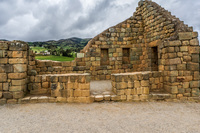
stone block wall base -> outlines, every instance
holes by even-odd
[[[7,99],[7,100],[4,98],[0,99],[0,105],[9,104],[26,104],[45,103],[85,103],[87,104],[95,102],[153,102],[157,101],[176,102],[200,102],[200,97],[187,97],[175,98],[170,94],[160,94],[152,93],[148,95],[127,95],[129,96],[124,95],[123,97],[115,95],[92,95],[89,97],[68,97],[70,98],[62,97],[56,97],[58,98],[47,96],[26,96],[25,98],[17,99]]]

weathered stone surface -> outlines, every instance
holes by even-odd
[[[6,57],[6,53],[5,50],[0,50],[0,58],[2,58]]]
[[[199,63],[187,63],[187,70],[192,71],[199,71]]]
[[[0,105],[2,105],[6,104],[6,100],[7,99],[3,98],[1,99],[0,100]]]
[[[180,49],[181,52],[187,52],[189,48],[187,47],[189,46],[181,46]]]
[[[46,66],[51,67],[53,64],[53,62],[51,61],[46,61],[45,64]]]
[[[143,87],[147,87],[151,84],[149,84],[149,80],[142,80],[141,82],[141,86]]]
[[[193,46],[189,47],[189,53],[192,54],[198,54],[199,52],[199,47],[197,46]]]
[[[13,97],[12,93],[10,92],[3,92],[3,98],[10,99],[14,98]]]
[[[178,64],[177,66],[177,70],[186,70],[186,64]]]
[[[103,95],[99,95],[95,96],[95,101],[100,102],[101,100],[102,102],[104,98]]]
[[[88,90],[82,90],[81,92],[81,96],[85,97],[89,97],[90,95],[90,91]]]
[[[16,104],[17,103],[17,99],[8,99],[7,102],[7,104]]]
[[[199,42],[197,38],[190,40],[190,45],[195,46],[199,46]]]
[[[32,88],[34,90],[40,90],[41,88],[41,83],[33,83]]]
[[[0,64],[7,64],[8,62],[8,58],[0,58]]]
[[[181,32],[183,33],[179,33],[179,39],[182,40],[188,40],[192,39],[193,35],[193,33],[191,32]]]
[[[29,76],[36,76],[37,75],[37,71],[35,70],[29,70],[28,73]]]
[[[63,97],[57,97],[56,101],[57,99],[57,102],[62,103],[66,103],[67,102],[67,98]]]
[[[18,91],[20,92],[13,92],[13,98],[16,99],[23,98],[24,96],[24,92],[22,91]]]
[[[8,43],[4,42],[2,43],[0,43],[0,49],[5,50],[7,50],[9,45]]]
[[[9,79],[23,79],[27,77],[27,73],[9,73],[8,76]]]
[[[171,93],[173,94],[177,94],[178,93],[178,89],[177,86],[171,86]]]
[[[27,50],[27,45],[29,45],[23,42],[11,42],[9,49],[10,50],[23,51]]]
[[[22,91],[26,89],[26,86],[24,85],[22,86],[10,86],[9,91],[14,92],[18,91]]]
[[[3,83],[3,89],[4,91],[8,91],[9,89],[9,83]]]
[[[1,90],[0,93],[0,98],[2,98],[3,94]]]
[[[85,54],[84,56],[84,53],[77,53],[77,58],[84,58]]]
[[[7,74],[5,73],[0,73],[0,78],[1,76],[0,81],[1,82],[6,82],[7,80]]]
[[[180,58],[177,58],[173,59],[169,59],[169,62],[171,65],[176,64],[181,64],[181,59]]]
[[[3,83],[0,83],[0,91],[4,90],[3,89]]]
[[[42,82],[42,88],[49,88],[49,82]]]
[[[199,87],[199,83],[200,81],[190,81],[190,88],[198,88]]]
[[[200,60],[199,59],[200,56],[197,54],[193,54],[192,57],[192,62],[197,63],[199,63]]]
[[[192,88],[192,97],[199,97],[200,96],[200,92],[199,88]]]
[[[12,51],[12,57],[15,58],[22,58],[23,56],[23,52],[21,51]]]
[[[8,73],[13,72],[13,66],[8,64],[4,65],[0,65],[0,73]]]
[[[15,73],[22,72],[26,72],[27,70],[27,65],[25,64],[15,64],[14,66],[13,64],[14,71]]]
[[[181,41],[177,40],[178,41],[169,41],[169,44],[167,45],[172,46],[180,46],[181,45]]]
[[[45,96],[42,96],[38,97],[38,102],[41,103],[47,103],[49,99],[49,97]]]
[[[45,67],[45,62],[43,61],[37,60],[37,67]],[[53,66],[53,63],[52,64]]]
[[[71,62],[62,62],[62,66],[67,67],[71,66]]]
[[[27,84],[26,83],[26,79],[21,79],[23,80],[12,80],[12,86],[19,86]]]
[[[12,58],[10,59],[9,60],[9,64],[26,64],[27,63],[27,59],[19,58]]]

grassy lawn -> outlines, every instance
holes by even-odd
[[[59,61],[70,61],[74,60],[73,56],[72,58],[68,57],[58,56],[51,55],[49,56],[35,56],[36,59],[41,60],[46,60]]]
[[[38,54],[39,53],[43,51],[46,51],[48,49],[41,47],[31,47],[31,51],[32,49],[35,53],[36,50]]]

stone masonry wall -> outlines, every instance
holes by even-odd
[[[165,41],[162,47],[162,53],[163,65],[162,69],[164,73],[164,87],[168,92],[172,93],[174,98],[183,98],[187,99],[187,97],[199,97],[200,93],[199,92],[199,43],[198,38],[197,40],[198,34],[195,32],[182,32],[180,33],[179,34],[179,40],[173,41]]]
[[[116,94],[119,100],[122,101],[149,101],[151,98],[150,92],[154,91],[154,92],[158,91],[160,92],[163,88],[163,79],[162,72],[135,72],[131,73],[115,74],[112,74],[112,82],[113,90]]]
[[[36,95],[41,94],[47,94],[54,98],[58,98],[60,100],[67,102],[90,102],[90,75],[88,74],[77,74],[73,73],[75,74],[50,74],[42,75],[32,76],[29,85],[30,90],[30,94]]]
[[[199,85],[199,48],[198,33],[193,31],[192,27],[189,27],[169,12],[154,2],[146,0],[140,1],[135,13],[129,18],[123,22],[106,30],[92,39],[77,57],[74,61],[68,62],[43,61],[35,60],[35,56],[26,43],[19,41],[6,42],[0,41],[0,103],[17,103],[27,94],[41,94],[50,95],[59,99],[64,100],[77,102],[90,100],[92,99],[89,93],[89,80],[85,81],[83,85],[88,87],[82,90],[80,85],[82,82],[81,78],[83,73],[89,73],[90,80],[113,80],[113,91],[117,94],[110,99],[125,101],[130,101],[135,99],[146,100],[155,92],[169,92],[172,99],[188,99],[191,97],[198,99],[200,94]],[[143,72],[134,74],[133,72]]]
[[[19,41],[5,42],[1,41],[0,44],[0,99],[0,103],[10,103],[17,103],[18,101],[18,99],[23,98],[26,93],[27,83],[27,70],[28,60],[27,51],[28,47],[26,43]]]

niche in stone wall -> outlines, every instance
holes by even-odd
[[[130,64],[130,48],[123,48],[123,52],[122,63],[125,64]]]
[[[108,49],[103,48],[105,49],[101,49],[101,65],[109,65],[109,60]]]
[[[154,71],[158,71],[158,47],[157,46],[155,47],[151,47],[151,70]]]

